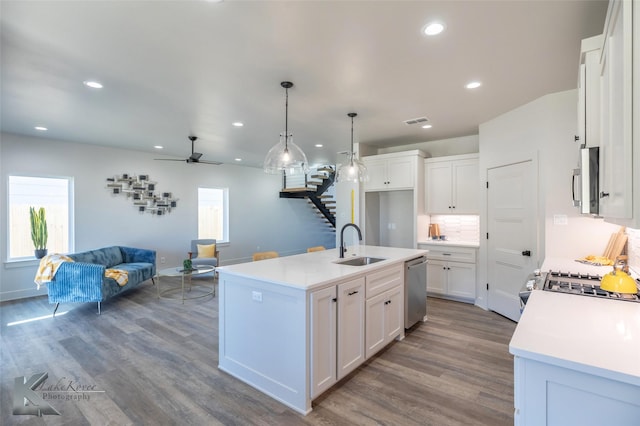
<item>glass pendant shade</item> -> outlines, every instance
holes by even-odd
[[[271,174],[282,174],[283,170],[287,175],[306,174],[308,171],[308,165],[307,158],[303,151],[292,141],[292,135],[290,132],[287,139],[285,133],[281,133],[279,143],[272,147],[267,154],[264,161],[264,172]]]
[[[348,115],[351,119],[351,150],[347,154],[347,160],[346,164],[341,164],[337,171],[335,181],[338,182],[352,182],[356,183],[361,182],[366,182],[368,178],[367,168],[361,160],[356,157],[353,147],[353,120],[357,115],[357,113],[349,113]]]
[[[346,164],[341,164],[337,172],[335,181],[340,182],[352,182],[356,183],[361,182],[366,182],[368,179],[367,169],[363,162],[356,157],[355,153],[349,152]]]
[[[265,173],[274,174],[282,174],[289,175],[306,174],[309,170],[307,162],[307,158],[303,151],[297,145],[293,143],[292,134],[288,130],[288,89],[293,87],[293,83],[286,81],[280,83],[285,90],[285,131],[280,134],[280,142],[270,149],[264,161],[263,168]]]

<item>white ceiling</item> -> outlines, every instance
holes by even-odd
[[[608,1],[576,0],[532,1],[223,1],[1,1],[0,6],[1,54],[1,131],[146,151],[158,158],[154,145],[164,145],[163,154],[185,157],[191,152],[187,135],[197,135],[196,150],[204,154],[203,159],[234,163],[239,156],[245,165],[258,166],[284,129],[285,93],[279,82],[289,80],[295,84],[289,91],[289,129],[312,163],[336,162],[338,152],[350,149],[350,120],[346,113],[355,111],[355,141],[382,147],[477,134],[479,124],[546,94],[576,88],[580,40],[601,33]],[[421,28],[434,18],[446,22],[446,31],[430,39],[421,34]],[[427,116],[434,128],[404,125],[403,120]],[[98,79],[105,87],[97,92],[82,85],[83,80]],[[484,84],[472,92],[463,86],[473,79]],[[48,127],[47,133],[34,130],[36,125]],[[243,121],[245,127],[232,127],[232,121]]]

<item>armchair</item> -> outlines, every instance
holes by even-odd
[[[192,264],[195,268],[199,265],[204,265],[216,267],[219,266],[219,251],[218,251],[215,239],[199,239],[191,241],[191,251],[189,252],[189,256],[192,261]],[[203,256],[204,255],[208,255],[212,253],[205,253],[206,251],[213,251],[213,257]],[[210,246],[215,245],[212,250],[211,247],[203,247],[206,246]],[[199,251],[198,245],[201,246]]]

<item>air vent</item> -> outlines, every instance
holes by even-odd
[[[407,125],[411,125],[428,123],[429,121],[429,119],[425,117],[420,117],[418,118],[410,119],[403,122]]]

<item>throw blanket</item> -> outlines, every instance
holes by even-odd
[[[105,275],[106,277],[114,279],[118,284],[121,287],[127,284],[128,280],[128,273],[126,270],[116,269],[106,269],[105,271]]]
[[[45,256],[41,260],[34,281],[36,283],[38,290],[45,283],[51,282],[60,265],[64,262],[73,262],[73,259],[61,254],[53,254]]]

